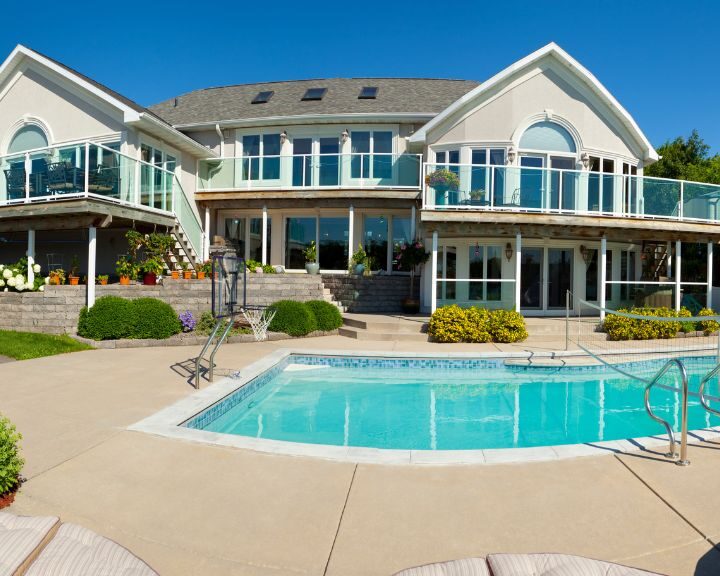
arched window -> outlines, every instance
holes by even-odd
[[[572,136],[569,131],[560,125],[549,121],[543,121],[532,125],[524,132],[520,140],[519,145],[521,149],[572,153],[576,153],[576,145]]]
[[[17,131],[13,137],[8,148],[8,154],[12,154],[40,148],[48,147],[48,141],[44,131],[40,127],[33,125],[26,125]]]

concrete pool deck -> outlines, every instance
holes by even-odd
[[[681,469],[652,452],[587,457],[548,462],[486,466],[405,467],[335,462],[197,444],[126,430],[128,426],[193,393],[185,362],[199,351],[194,347],[99,350],[5,364],[0,369],[0,410],[11,418],[23,434],[27,481],[11,510],[21,514],[51,514],[82,524],[120,542],[163,574],[336,575],[386,575],[409,565],[496,552],[556,551],[595,557],[675,575],[707,575],[720,573],[720,494],[715,481],[720,475],[720,441],[705,442],[690,447],[691,466]],[[334,336],[299,341],[297,347],[322,351],[332,349],[425,352],[505,352],[562,350],[565,340],[547,337],[514,345],[445,345],[411,342],[361,342]],[[242,368],[271,352],[287,346],[286,342],[225,345],[217,356],[220,372]]]

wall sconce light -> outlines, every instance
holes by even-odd
[[[514,252],[512,247],[510,243],[506,243],[505,252],[505,256],[508,261],[512,260],[513,252]]]
[[[280,135],[280,144],[282,145],[287,141],[288,135],[286,130],[284,130]]]
[[[344,144],[349,138],[349,133],[347,129],[345,129],[341,134],[341,140]]]
[[[588,153],[584,151],[581,155],[581,160],[582,164],[585,169],[588,169],[590,164],[590,157]]]
[[[587,267],[588,266],[589,266],[593,259],[594,255],[594,254],[593,250],[591,250],[587,249],[584,245],[581,245],[579,249],[584,261]]]
[[[507,159],[509,164],[510,164],[514,163],[516,156],[516,152],[515,147],[511,145],[508,150],[507,153]]]

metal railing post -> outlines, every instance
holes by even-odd
[[[89,172],[90,168],[89,161],[90,157],[89,152],[89,146],[90,146],[89,142],[85,142],[85,161],[84,184],[84,190],[86,195],[90,194],[89,193]]]
[[[569,349],[569,327],[570,305],[570,296],[571,292],[568,290],[566,290],[566,304],[565,327],[565,350],[568,351]]]
[[[30,154],[26,152],[24,161],[25,171],[25,180],[24,184],[25,188],[25,198],[26,202],[30,202],[30,177],[32,164],[30,158]]]
[[[680,198],[678,210],[679,219],[682,220],[684,216],[684,182],[680,180]]]

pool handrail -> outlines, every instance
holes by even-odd
[[[705,387],[708,382],[720,371],[720,363],[718,363],[713,370],[712,370],[701,380],[698,391],[698,394],[700,398],[701,405],[709,412],[715,415],[720,416],[720,411],[715,409],[710,406],[705,394]]]

